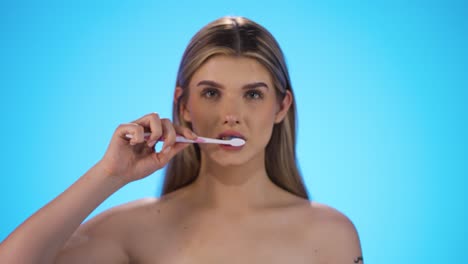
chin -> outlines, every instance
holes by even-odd
[[[211,162],[213,162],[219,165],[219,166],[226,167],[241,166],[247,163],[249,161],[246,159],[241,159],[240,157],[234,158],[236,157],[212,157]]]
[[[230,154],[217,152],[213,152],[208,155],[208,158],[207,162],[216,164],[219,166],[224,167],[241,166],[247,163],[251,160],[251,157],[244,155],[247,153],[238,153],[234,154],[234,153]]]
[[[220,166],[228,168],[239,167],[243,166],[246,163],[242,163],[238,162],[240,163],[219,163]]]
[[[222,167],[229,167],[242,166],[255,160],[260,157],[262,153],[258,153],[252,152],[252,149],[244,149],[240,151],[232,151],[234,152],[224,150],[210,151],[205,152],[207,159],[208,163],[214,163]],[[262,162],[263,165],[263,161]]]

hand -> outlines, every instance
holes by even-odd
[[[126,183],[144,178],[159,169],[165,166],[173,156],[189,145],[186,143],[175,143],[176,134],[181,135],[189,139],[196,139],[197,137],[190,129],[183,127],[173,125],[168,119],[161,119],[157,113],[152,113],[130,123],[120,125],[115,131],[108,148],[103,158],[98,164],[109,176],[118,177]],[[164,138],[164,143],[161,152],[157,153],[154,147],[157,142],[160,138]],[[144,135],[145,131],[151,133],[149,138],[145,140]],[[131,139],[125,135],[132,135]]]

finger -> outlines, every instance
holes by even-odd
[[[148,146],[152,147],[159,140],[162,135],[163,131],[161,123],[161,119],[157,113],[150,113],[135,121],[135,123],[137,123],[141,125],[145,128],[146,131],[150,132],[150,134],[146,139],[148,143]]]
[[[180,135],[184,136],[185,138],[193,140],[197,139],[198,135],[195,133],[190,129],[186,127],[182,126],[178,126],[174,125],[174,129],[175,129],[177,134]]]
[[[191,145],[190,143],[177,143],[172,147],[172,151],[174,151],[170,153],[171,157],[170,155],[171,158],[180,152],[187,147]]]
[[[166,148],[174,145],[176,137],[176,132],[173,126],[173,125],[169,119],[162,119],[161,122],[163,130],[162,138],[164,138],[164,143],[162,148],[162,152]]]
[[[190,145],[192,145],[188,143],[175,143],[174,145],[170,146],[168,146],[160,152],[158,153],[153,153],[151,157],[156,164],[161,167],[165,166],[175,155]]]
[[[184,149],[191,145],[190,143],[175,143],[170,149],[170,151],[166,152],[165,155],[167,155],[169,160],[171,159],[180,152]]]
[[[127,141],[132,145],[139,143],[144,141],[144,131],[143,127],[137,124],[133,123],[128,123],[126,124],[121,124],[116,130],[115,135],[118,137]],[[132,137],[130,139],[126,136],[129,135]]]
[[[149,125],[151,134],[148,140],[148,146],[152,147],[159,139],[162,136],[163,132],[162,123],[160,118],[158,114],[156,113],[151,113],[150,115],[149,113],[147,120],[149,121]]]

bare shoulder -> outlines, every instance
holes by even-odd
[[[131,258],[128,254],[127,245],[127,240],[128,236],[131,232],[132,218],[138,219],[151,205],[157,203],[156,199],[152,198],[150,199],[143,199],[112,208],[100,214],[81,225],[68,240],[58,255],[56,263],[94,263],[98,262],[105,263],[129,263]]]
[[[321,224],[328,224],[335,228],[338,227],[346,229],[350,231],[355,231],[354,225],[350,219],[346,215],[334,208],[325,204],[316,202],[310,202],[308,208],[311,217],[315,221],[320,221]]]
[[[167,195],[157,198],[152,197],[137,200],[121,205],[114,207],[103,212],[84,223],[79,227],[68,244],[72,244],[75,242],[90,238],[109,241],[119,243],[125,247],[129,244],[142,239],[141,234],[145,235],[155,229],[163,227],[169,221],[172,214],[168,211],[178,211],[176,206],[180,191],[176,191]]]
[[[351,220],[346,215],[334,208],[327,205],[315,202],[311,202],[307,209],[306,215],[305,228],[307,232],[309,240],[314,248],[314,252],[322,259],[328,263],[363,263],[362,257],[362,253],[359,236],[355,226]]]
[[[128,225],[127,220],[132,217],[137,217],[150,207],[157,203],[157,198],[145,198],[117,206],[109,209],[99,214],[82,224],[78,230],[79,232],[83,233],[93,233],[106,232],[106,230],[113,229],[118,226],[123,225]]]

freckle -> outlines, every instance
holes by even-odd
[[[185,230],[188,229],[187,225],[186,227],[185,225],[183,229]]]
[[[157,211],[158,215],[160,213],[160,209],[158,209]]]

